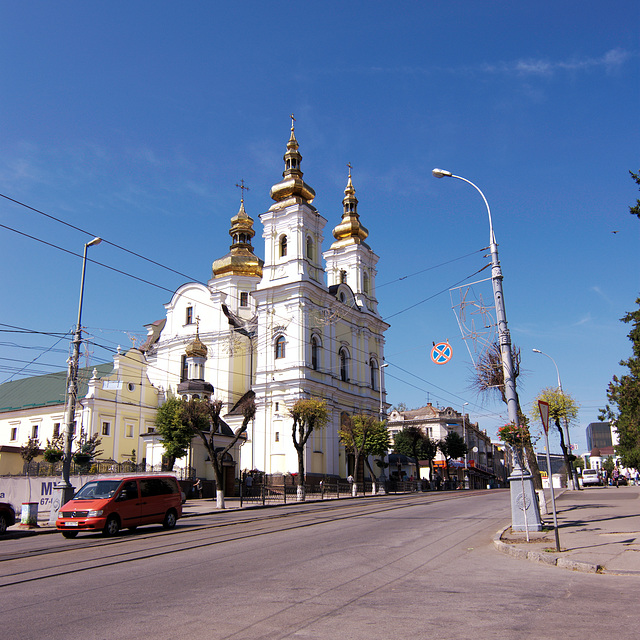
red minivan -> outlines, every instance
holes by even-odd
[[[176,477],[168,475],[144,475],[101,478],[88,482],[59,511],[55,526],[67,538],[75,538],[80,531],[101,531],[104,536],[115,536],[121,528],[134,529],[141,525],[160,523],[167,529],[173,528],[182,513],[182,495]]]

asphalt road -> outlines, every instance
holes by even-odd
[[[111,639],[272,639],[289,638],[354,640],[492,638],[528,639],[589,638],[602,623],[601,631],[620,640],[637,638],[639,584],[636,578],[579,573],[538,565],[499,554],[492,545],[492,535],[509,521],[509,495],[505,490],[473,493],[422,494],[298,505],[261,510],[234,511],[182,520],[172,533],[150,526],[109,541],[92,535],[70,540],[50,535],[2,541],[0,548],[0,596],[4,640]]]

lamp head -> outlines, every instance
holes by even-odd
[[[538,349],[534,349],[536,348],[532,349],[533,352],[538,353],[543,353]]]
[[[379,367],[381,368],[384,368],[389,366],[389,364],[387,363],[383,364]]]
[[[87,243],[86,244],[87,247],[92,246],[94,246],[100,244],[102,241],[103,240],[99,237],[95,237],[94,239]]]
[[[446,170],[436,168],[432,170],[432,172],[433,176],[437,178],[450,177],[452,177],[452,173]]]

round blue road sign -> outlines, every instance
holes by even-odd
[[[441,342],[434,345],[431,351],[431,358],[434,363],[440,365],[448,363],[451,359],[452,355],[452,349],[450,343],[446,342]]]

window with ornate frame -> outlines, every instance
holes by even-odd
[[[340,379],[344,382],[349,382],[349,354],[346,348],[342,347],[339,351],[340,371]]]
[[[311,366],[313,370],[319,370],[320,343],[319,338],[315,335],[311,337]]]
[[[375,358],[371,358],[369,363],[370,371],[370,385],[372,390],[377,390],[378,385],[378,381],[379,371],[378,364]]]
[[[285,357],[285,349],[286,341],[284,336],[279,336],[275,342],[275,358],[280,359]]]

